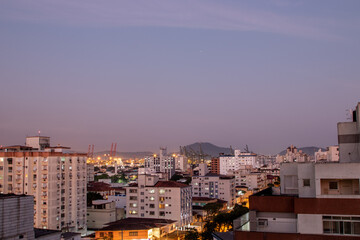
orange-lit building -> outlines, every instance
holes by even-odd
[[[211,161],[211,168],[210,172],[216,174],[220,174],[220,162],[219,158],[212,158]]]
[[[177,221],[162,219],[140,218],[127,218],[114,222],[110,223],[105,227],[95,232],[95,239],[131,240],[134,239],[160,239],[166,235],[175,231],[176,230],[175,223]]]

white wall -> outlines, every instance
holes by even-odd
[[[298,214],[298,232],[302,234],[323,234],[323,228],[322,219],[322,215],[316,214]]]

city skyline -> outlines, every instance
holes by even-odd
[[[325,147],[337,144],[336,123],[346,121],[348,109],[352,109],[360,101],[359,60],[360,21],[358,1],[290,1],[280,0],[253,2],[221,1],[122,1],[109,1],[105,4],[94,1],[32,1],[3,1],[0,10],[0,28],[2,32],[0,43],[1,96],[0,145],[22,144],[25,136],[41,134],[51,137],[53,145],[61,144],[86,153],[89,144],[95,144],[95,151],[109,150],[112,142],[117,142],[117,151],[157,151],[159,146],[168,146],[172,151],[181,146],[197,142],[210,142],[219,146],[243,149],[246,144],[255,152],[276,154],[293,143],[298,147],[314,146]]]

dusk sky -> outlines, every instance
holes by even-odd
[[[281,0],[248,1],[222,0],[162,0],[97,1],[93,0],[2,0],[0,4],[0,72],[1,85],[0,106],[0,145],[24,144],[26,135],[36,135],[39,129],[42,135],[50,136],[53,144],[60,144],[85,152],[89,144],[95,144],[95,151],[109,150],[112,142],[117,142],[117,151],[157,151],[159,146],[166,146],[171,150],[197,141],[210,142],[216,145],[243,149],[246,144],[256,153],[278,153],[291,144],[301,147],[310,146],[326,147],[337,144],[336,122],[347,121],[347,110],[355,107],[360,98],[360,0],[289,1]]]

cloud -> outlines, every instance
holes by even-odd
[[[14,1],[12,0],[2,1],[2,7],[0,10],[0,19],[6,20],[56,24],[79,26],[122,27],[129,26],[147,26],[170,27],[201,29],[225,30],[238,31],[249,31],[268,32],[314,39],[327,39],[336,40],[341,38],[329,30],[331,23],[318,19],[288,16],[268,10],[266,11],[247,7],[238,3],[237,4],[223,1],[199,0],[184,0],[180,1],[176,0],[130,0],[116,1],[112,0],[106,1],[86,0],[40,0],[34,1],[20,0]]]

